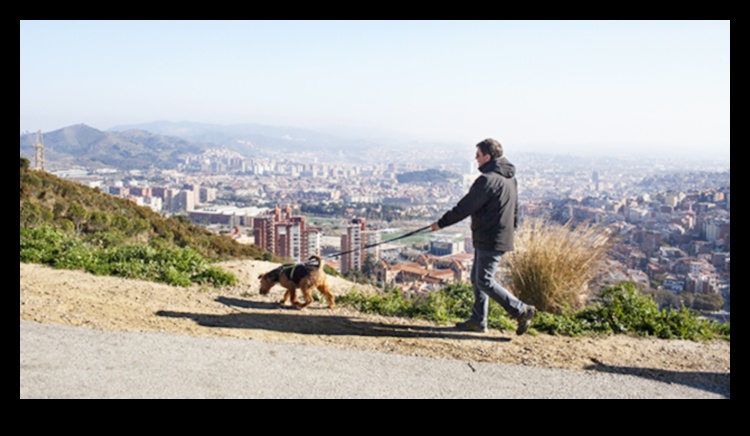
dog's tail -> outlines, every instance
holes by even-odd
[[[312,267],[316,267],[319,271],[323,270],[325,263],[319,255],[311,255],[306,263],[308,265]]]

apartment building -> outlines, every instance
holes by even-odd
[[[341,255],[341,272],[345,273],[351,270],[356,270],[361,271],[364,260],[366,255],[361,248],[368,244],[363,243],[363,233],[365,230],[365,218],[355,218],[344,226],[344,234],[341,235],[341,250],[347,254]]]
[[[274,209],[253,218],[253,232],[255,244],[262,248],[271,252],[278,256],[288,258],[295,262],[301,262],[307,260],[312,255],[320,255],[322,230],[316,227],[307,227],[305,216],[292,216],[292,205],[280,205]]]

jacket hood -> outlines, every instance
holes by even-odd
[[[483,173],[493,172],[499,174],[506,178],[510,178],[514,177],[515,173],[515,166],[504,157],[499,158],[491,160],[478,169]]]

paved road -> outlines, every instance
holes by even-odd
[[[201,338],[170,334],[113,332],[50,324],[43,324],[20,320],[20,398],[91,399],[116,398],[145,399],[181,398],[274,398],[315,399],[365,398],[369,399],[498,398],[503,399],[526,398],[548,399],[579,398],[596,399],[681,398],[690,399],[727,398],[720,393],[628,375],[587,371],[569,371],[511,365],[437,359],[303,345],[271,343],[241,339]]]

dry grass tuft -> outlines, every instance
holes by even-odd
[[[578,309],[585,305],[591,293],[587,284],[598,275],[604,259],[614,243],[609,229],[599,225],[581,224],[574,228],[570,224],[562,225],[537,218],[532,218],[524,221],[516,233],[516,250],[508,255],[508,266],[512,280],[512,287],[516,296],[525,302],[534,305],[539,310],[559,315],[568,309]]]

